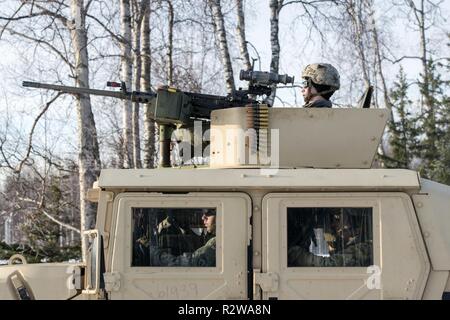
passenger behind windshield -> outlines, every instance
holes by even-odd
[[[202,267],[214,267],[216,264],[216,210],[208,208],[201,209],[195,208],[191,209],[147,208],[143,209],[141,208],[134,212],[135,227],[134,234],[133,266]]]

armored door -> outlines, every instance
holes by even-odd
[[[202,193],[179,194],[143,193],[124,193],[115,198],[114,208],[112,244],[109,249],[111,259],[107,265],[109,270],[105,273],[105,286],[111,299],[246,299],[248,295],[247,276],[248,265],[247,258],[250,241],[249,224],[251,213],[251,200],[247,195],[240,193]]]
[[[430,266],[411,201],[408,195],[400,193],[274,193],[265,196],[263,200],[263,263],[261,273],[254,276],[264,299],[421,299],[429,272]]]

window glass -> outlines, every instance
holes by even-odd
[[[132,208],[132,242],[133,240],[132,266],[157,266],[180,267],[216,267],[216,208]]]
[[[372,208],[287,208],[288,267],[352,267],[373,265],[373,242],[372,219]]]

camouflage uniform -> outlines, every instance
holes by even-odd
[[[293,246],[288,249],[288,267],[323,267],[336,266],[337,263],[332,256],[328,257],[317,256],[311,253],[304,248],[300,246]]]
[[[355,243],[347,246],[343,251],[343,253],[338,253],[333,255],[334,259],[338,262],[340,266],[368,266],[373,264],[372,257],[372,243]]]
[[[214,238],[209,239],[207,243],[203,246],[198,249],[193,253],[191,258],[190,265],[197,266],[204,266],[202,267],[211,266],[215,266],[216,262],[216,237],[212,237]]]
[[[310,102],[305,104],[304,107],[305,108],[330,108],[332,107],[332,103],[328,100],[317,100],[319,101]]]
[[[185,253],[177,256],[163,251],[157,248],[151,248],[151,266],[174,266],[197,267],[208,267],[216,265],[216,239],[217,238],[213,237],[203,246],[199,248],[193,253]]]
[[[328,257],[316,256],[300,246],[294,246],[288,249],[288,266],[291,267],[299,266],[304,267],[343,267],[345,266],[349,267],[368,266],[372,264],[372,245],[369,243],[355,243],[345,248],[342,253],[333,254]]]

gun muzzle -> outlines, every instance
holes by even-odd
[[[38,88],[42,87],[40,85],[40,83],[27,81],[23,81],[22,84],[23,87],[31,87]]]

